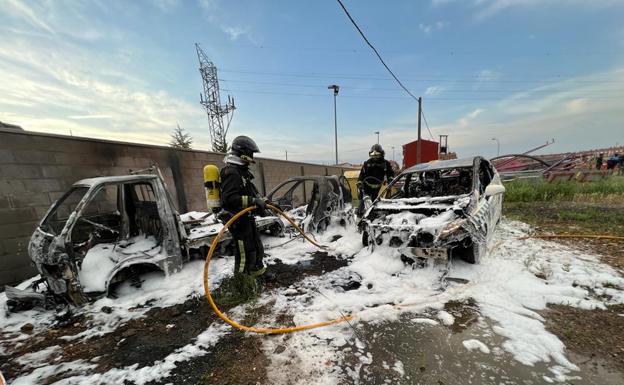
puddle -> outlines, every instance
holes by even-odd
[[[419,315],[404,315],[398,321],[375,324],[361,324],[357,326],[359,335],[368,337],[365,348],[357,352],[346,352],[344,363],[350,367],[355,377],[360,376],[360,383],[381,384],[387,383],[398,384],[490,384],[494,385],[509,384],[532,384],[561,383],[554,380],[556,375],[549,369],[553,364],[539,363],[533,366],[527,366],[514,359],[512,355],[500,347],[506,340],[495,334],[485,318],[479,317],[473,310],[462,309],[461,303],[453,303],[444,309],[456,317],[456,322],[464,325],[460,328],[450,328],[454,332],[449,334],[449,327],[441,324],[433,324],[436,319],[435,312],[426,317]],[[623,383],[624,378],[621,373],[617,373],[583,367],[581,371],[568,373],[568,377],[579,377],[562,383],[580,385],[618,385]],[[478,349],[468,350],[462,343],[467,340],[478,340],[487,346],[489,353],[484,353]],[[584,363],[583,358],[579,356],[571,356],[576,363]],[[472,304],[468,303],[464,306],[470,308]]]

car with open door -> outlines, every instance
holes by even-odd
[[[359,225],[364,245],[372,247],[385,246],[406,261],[411,261],[435,259],[449,261],[453,258],[460,258],[470,263],[477,263],[486,252],[496,227],[501,217],[503,196],[505,189],[496,170],[489,161],[482,157],[477,156],[471,158],[437,161],[415,165],[405,170],[394,179],[366,211]]]

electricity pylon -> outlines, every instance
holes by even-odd
[[[219,87],[219,82],[217,72],[217,67],[210,60],[196,42],[196,49],[199,62],[199,71],[202,77],[203,85],[203,93],[200,93],[200,103],[205,109],[208,115],[209,127],[213,151],[220,152],[227,152],[227,143],[226,136],[235,110],[234,99],[228,95],[228,100],[225,105],[221,105]],[[226,122],[223,121],[225,116]]]

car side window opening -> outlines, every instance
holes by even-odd
[[[98,243],[111,242],[116,242],[119,238],[122,221],[118,196],[119,190],[117,185],[103,185],[92,197],[86,204],[72,229],[71,238],[72,242],[75,246],[88,241],[90,246]]]
[[[485,188],[489,185],[492,179],[494,174],[492,169],[490,165],[487,161],[481,161],[479,168],[479,190],[482,195],[485,191]]]
[[[130,237],[139,235],[152,236],[161,239],[162,225],[158,209],[158,204],[155,193],[151,184],[147,182],[139,182],[141,183],[124,184],[125,211],[128,219],[128,232]]]
[[[285,210],[290,210],[306,204],[306,195],[309,195],[308,191],[311,191],[311,186],[310,181],[306,180],[294,180],[286,183],[273,192],[269,198]],[[309,188],[306,188],[306,183],[310,184]]]

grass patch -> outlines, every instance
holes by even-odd
[[[594,182],[560,181],[550,183],[543,179],[537,179],[533,180],[521,179],[515,180],[505,183],[506,190],[505,197],[505,202],[529,202],[572,201],[595,202],[602,202],[606,201],[614,203],[619,202],[624,202],[624,177],[618,176],[613,176],[602,180]]]
[[[504,202],[504,215],[509,218],[525,222],[551,232],[558,233],[577,233],[606,234],[624,236],[624,202],[617,205],[607,205],[592,203],[568,202]]]
[[[254,299],[259,295],[260,289],[256,279],[246,274],[235,274],[234,276],[224,279],[218,289],[215,290],[213,296],[216,302],[225,307],[233,307]]]

